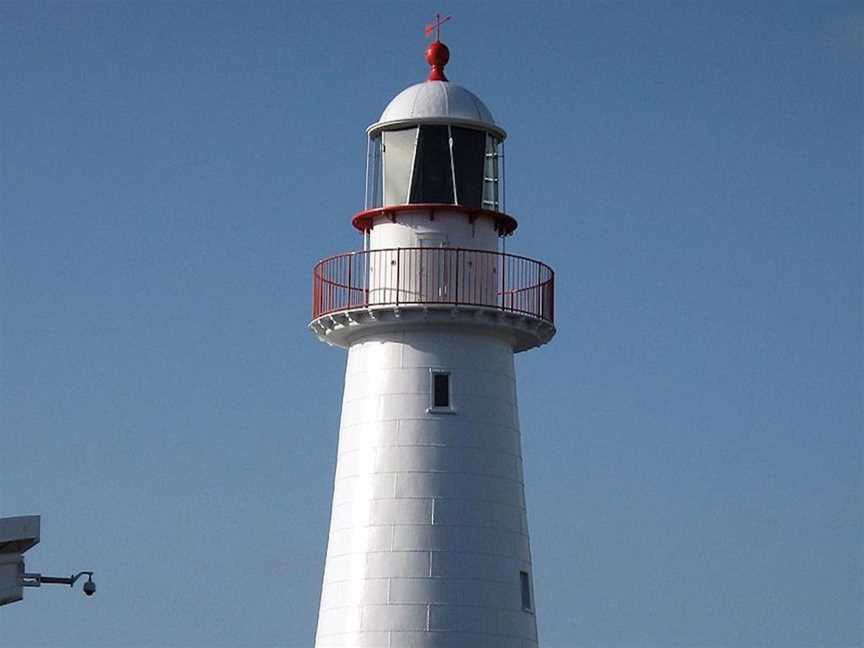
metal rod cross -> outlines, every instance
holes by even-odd
[[[425,26],[424,32],[427,37],[431,35],[434,31],[436,41],[440,41],[440,26],[444,23],[450,20],[452,16],[441,17],[440,13],[436,13],[435,20]]]

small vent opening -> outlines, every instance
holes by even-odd
[[[525,571],[520,571],[521,601],[523,610],[528,611],[532,611],[531,591],[529,574]]]

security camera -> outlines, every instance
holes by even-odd
[[[88,578],[88,581],[84,583],[83,587],[83,591],[87,596],[91,596],[95,593],[96,589],[96,585],[92,580]]]

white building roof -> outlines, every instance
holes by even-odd
[[[408,87],[391,100],[383,112],[378,122],[369,127],[367,132],[371,134],[391,126],[426,123],[460,124],[494,132],[504,138],[507,134],[497,126],[489,109],[475,94],[456,84],[446,81],[429,80]]]
[[[40,516],[36,515],[9,517],[0,518],[0,554],[7,553],[23,553],[40,542]]]

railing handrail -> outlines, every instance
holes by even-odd
[[[456,247],[415,247],[393,247],[343,253],[320,260],[313,268],[313,319],[342,310],[380,306],[443,305],[486,307],[533,316],[553,323],[554,313],[554,271],[547,264],[528,257],[498,251]],[[380,265],[377,259],[386,259]]]

